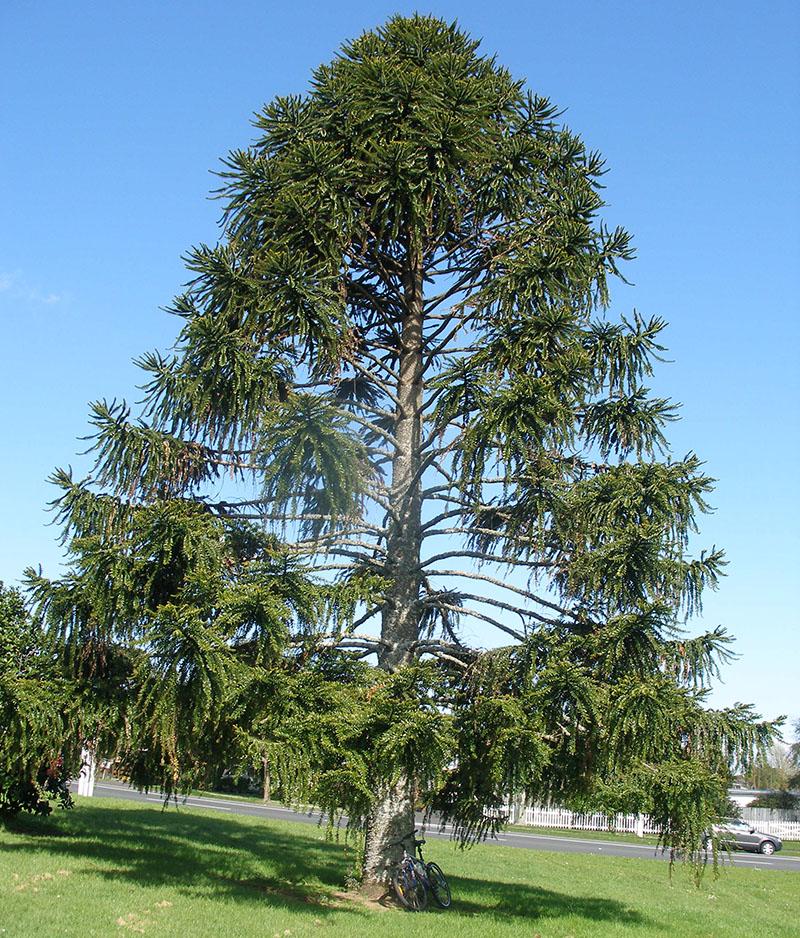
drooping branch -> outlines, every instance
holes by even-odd
[[[361,518],[353,519],[339,518],[331,515],[315,514],[284,514],[263,513],[258,516],[265,521],[292,522],[312,522],[337,520],[340,524],[342,532],[355,533],[372,533],[379,537],[386,536],[387,528],[369,524]],[[321,538],[327,537],[332,535],[321,535]],[[222,505],[227,505],[227,503],[218,503]]]
[[[436,570],[425,573],[427,577],[442,577],[449,576],[475,580],[486,582],[498,587],[508,590],[529,600],[578,621],[588,621],[577,616],[575,612],[552,601],[544,598],[530,591],[511,583],[507,580],[501,580],[478,571],[456,570]]]
[[[363,365],[353,356],[347,360],[348,365],[375,384],[380,388],[381,393],[387,397],[396,405],[398,405],[398,399],[388,382],[381,379],[376,376],[374,371],[367,368]],[[390,412],[368,407],[360,402],[358,402],[354,405],[359,407],[364,410],[368,410],[380,416],[392,416]],[[359,350],[358,354],[376,362],[381,361],[376,356],[372,356],[363,350]],[[396,381],[394,374],[391,369],[387,369],[390,376]]]
[[[493,617],[470,608],[446,603],[436,603],[435,607],[473,618],[485,622],[502,631],[521,643],[526,639],[524,634],[502,623]]]
[[[542,616],[529,608],[522,607],[485,595],[466,593],[459,591],[458,595],[460,599],[473,601],[489,605],[502,610],[516,614],[522,619],[533,618],[544,623],[553,624],[557,624],[557,620],[547,618]]]
[[[390,380],[396,385],[399,378],[398,372],[390,366],[382,359],[378,356],[374,355],[366,349],[361,346],[356,354],[370,361],[385,372]],[[392,396],[394,403],[397,403],[396,397]],[[374,379],[374,371],[369,373]],[[381,387],[383,388],[386,382],[382,382]]]
[[[334,548],[347,547],[358,547],[381,554],[386,554],[386,548],[378,542],[368,542],[349,537],[346,532],[330,532],[300,541],[291,541],[285,542],[290,548],[302,552],[314,550],[321,550],[326,553],[335,553]]]
[[[553,568],[557,564],[547,561],[536,561],[513,557],[499,556],[476,550],[463,549],[443,552],[426,559],[419,564],[417,569],[422,570],[442,560],[453,558],[469,558],[500,565],[518,566],[528,568]]]
[[[422,525],[421,530],[424,533],[442,522],[453,517],[458,517],[462,516],[464,512],[463,508],[457,508],[440,513],[429,520]]]

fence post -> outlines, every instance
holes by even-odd
[[[95,781],[96,763],[94,750],[86,745],[81,752],[81,760],[82,764],[78,781],[78,794],[87,797],[92,797]]]
[[[635,824],[635,833],[637,837],[643,838],[644,834],[644,818],[642,814],[637,814]]]

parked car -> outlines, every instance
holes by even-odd
[[[733,819],[723,819],[721,823],[713,826],[712,833],[719,846],[729,849],[737,849],[760,853],[764,855],[770,855],[782,849],[782,840],[777,836],[757,831],[754,827],[744,821]],[[707,835],[705,842],[705,850],[711,850],[713,845],[712,835]]]

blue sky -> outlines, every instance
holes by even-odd
[[[13,583],[29,563],[56,574],[60,551],[44,505],[53,495],[44,480],[55,465],[84,466],[79,437],[87,432],[87,402],[99,397],[135,399],[133,357],[147,349],[170,345],[176,322],[161,312],[184,280],[180,256],[193,242],[214,240],[218,207],[207,199],[220,156],[251,139],[250,116],[273,95],[304,90],[312,67],[331,58],[340,43],[397,12],[425,11],[456,19],[518,76],[566,110],[564,120],[608,160],[606,219],[633,232],[639,257],[625,272],[634,285],[615,288],[612,310],[665,316],[671,363],[661,367],[653,388],[682,402],[682,421],[669,431],[676,457],[695,449],[719,483],[698,544],[725,546],[730,564],[720,591],[709,597],[697,628],[725,624],[736,636],[740,660],[728,668],[712,702],[753,701],[765,715],[800,717],[800,630],[796,599],[800,548],[798,499],[800,212],[800,56],[800,16],[791,2],[701,4],[677,2],[401,3],[278,4],[248,0],[127,4],[7,0],[0,11],[0,60],[4,64],[0,106],[0,376],[0,424],[4,453],[0,466],[0,579]]]

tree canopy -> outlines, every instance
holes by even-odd
[[[366,831],[365,875],[380,879],[394,839],[410,830],[419,802],[469,841],[494,828],[508,794],[651,811],[668,845],[698,852],[709,818],[723,806],[728,771],[749,763],[774,732],[745,705],[715,711],[704,704],[708,684],[731,651],[724,628],[691,637],[684,626],[723,572],[721,549],[694,550],[695,532],[713,485],[697,455],[670,456],[665,431],[678,409],[645,386],[663,352],[664,319],[632,311],[611,315],[610,283],[634,254],[628,233],[604,221],[603,160],[562,123],[557,108],[513,77],[455,24],[415,15],[397,18],[345,45],[331,63],[317,68],[306,94],[276,98],[256,116],[253,145],[229,153],[221,172],[222,225],[219,241],[188,252],[189,283],[170,308],[182,326],[173,350],[142,354],[144,400],[138,418],[123,401],[92,405],[94,470],[82,481],[59,469],[57,510],[75,566],[61,581],[29,574],[37,610],[74,653],[88,656],[104,682],[128,688],[116,742],[134,781],[176,788],[225,760],[269,758],[286,798],[315,802]],[[110,649],[127,648],[121,670]]]
[[[72,805],[66,782],[77,770],[72,732],[74,705],[72,695],[74,688],[41,628],[29,615],[21,593],[0,583],[0,758],[0,816],[15,814],[23,810],[41,814],[49,813],[53,799],[65,807]],[[65,764],[65,753],[74,757]]]

